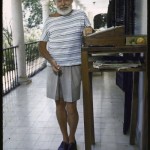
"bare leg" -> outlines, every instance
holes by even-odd
[[[63,141],[67,143],[69,142],[67,128],[67,113],[65,107],[66,107],[66,103],[62,100],[58,100],[60,101],[56,101],[56,114],[57,118],[60,128],[61,131],[63,136]]]
[[[76,102],[71,103],[67,102],[66,106],[67,104],[67,110],[68,116],[67,116],[70,132],[69,139],[69,143],[71,143],[75,141],[75,134],[77,127],[79,118],[77,109],[76,104]]]

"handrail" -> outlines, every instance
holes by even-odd
[[[16,45],[18,46],[12,46],[8,48],[4,48],[3,51],[3,65],[2,63],[3,69],[3,95],[5,95],[18,86],[19,86],[18,75],[18,70],[17,53],[17,48],[20,46]],[[27,77],[31,77],[33,76],[46,67],[46,64],[45,59],[40,56],[38,49],[38,41],[33,42],[25,43],[26,61],[26,71]]]

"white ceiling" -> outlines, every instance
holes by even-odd
[[[86,11],[89,12],[93,12],[91,13],[95,15],[96,14],[103,13],[107,13],[108,8],[109,0],[76,0],[83,6],[84,6]]]

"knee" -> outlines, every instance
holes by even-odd
[[[68,114],[73,114],[77,112],[77,108],[75,103],[67,103],[66,108]]]
[[[66,103],[64,101],[61,100],[57,101],[56,102],[56,110],[62,111],[60,110],[64,111],[65,107],[66,107]]]

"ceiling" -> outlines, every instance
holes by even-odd
[[[90,12],[94,15],[101,13],[107,13],[108,8],[109,0],[75,0],[78,1],[80,4],[81,5],[85,7],[85,11]]]

